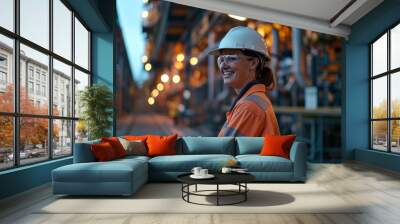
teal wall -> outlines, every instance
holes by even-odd
[[[107,33],[92,33],[92,61],[93,83],[101,83],[106,85],[112,89],[113,87],[113,32]]]
[[[113,43],[114,33],[112,27],[114,16],[114,1],[94,0],[89,0],[85,1],[79,0],[66,0],[89,27],[92,32],[91,45],[92,43],[91,61],[92,79],[93,83],[102,83],[107,85],[113,90],[114,71],[113,66],[114,62],[113,57]],[[16,194],[47,183],[51,181],[51,171],[56,168],[62,166],[72,163],[72,156],[64,159],[49,161],[46,162],[17,168],[0,172],[0,199]]]
[[[345,53],[346,60],[345,62],[346,66],[345,85],[346,96],[344,104],[344,114],[343,118],[345,119],[345,131],[346,135],[344,147],[346,150],[343,158],[350,159],[354,159],[354,148],[368,148],[369,122],[368,124],[369,110],[369,90],[368,77],[369,73],[368,46],[367,44],[355,44],[350,42],[346,44]]]
[[[109,17],[114,13],[110,11],[113,9],[112,5],[114,4],[114,0],[65,0],[79,15],[91,29],[92,31],[101,32],[109,32],[111,27],[112,23]]]
[[[115,96],[114,79],[114,69],[113,64],[114,66],[113,49],[113,40],[114,36],[113,32],[109,32],[105,33],[92,33],[92,79],[93,83],[98,83],[103,84],[107,86],[112,90]],[[115,121],[115,117],[114,115],[113,120],[114,125],[109,129],[109,133],[115,135],[115,129],[114,131]]]
[[[391,153],[382,152],[374,151],[363,149],[356,149],[355,152],[355,157],[357,161],[360,161],[371,165],[388,169],[395,171],[400,172],[400,155],[395,155]]]
[[[0,172],[0,182],[1,186],[0,191],[0,199],[25,191],[38,186],[42,185],[51,181],[51,171],[56,168],[62,166],[72,163],[72,157],[57,160],[49,161],[42,163],[21,167],[14,169]]]
[[[344,158],[349,159],[353,159],[392,170],[399,170],[400,158],[399,156],[369,150],[369,101],[369,45],[372,41],[394,24],[400,22],[400,0],[385,0],[385,1],[361,19],[351,27],[351,35],[345,45],[345,65],[346,69],[345,82],[345,102],[343,107],[344,115],[343,117],[345,125]]]

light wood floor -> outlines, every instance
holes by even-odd
[[[347,163],[343,164],[310,164],[308,182],[318,184],[333,192],[350,203],[354,202],[366,204],[361,213],[353,214],[242,214],[121,214],[38,214],[33,212],[37,208],[54,200],[49,184],[7,199],[0,202],[0,223],[27,223],[31,224],[70,223],[84,223],[127,224],[131,223],[144,224],[187,224],[218,224],[222,223],[237,224],[267,223],[271,224],[280,223],[302,223],[306,224],[321,223],[363,223],[396,224],[400,223],[400,174],[391,172],[357,163]]]

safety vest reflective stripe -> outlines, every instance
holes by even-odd
[[[225,126],[219,131],[221,132],[217,135],[220,137],[228,137],[243,136],[247,136],[245,135],[244,135],[238,132],[238,130],[234,128],[226,126]]]
[[[267,101],[266,101],[259,96],[257,95],[251,95],[244,97],[244,99],[242,100],[246,100],[251,101],[257,104],[261,109],[265,111],[266,110],[268,105]]]
[[[218,135],[220,137],[226,136],[224,134],[227,127],[227,122],[226,120]]]
[[[240,134],[236,128],[230,127],[228,126],[227,121],[226,121],[223,126],[220,132],[219,137],[228,137],[241,136],[245,136],[241,134]]]
[[[224,125],[219,134],[219,136],[260,136],[263,131],[263,125],[265,122],[265,112],[254,103],[250,101],[243,101],[238,104],[235,108],[233,112],[227,112],[227,120]]]
[[[245,136],[241,134],[240,134],[237,129],[231,127],[227,127],[224,131],[224,136],[234,137],[237,136]]]
[[[241,99],[236,104],[232,111],[227,112],[226,117],[226,121],[221,130],[218,136],[263,136],[266,134],[279,135],[279,127],[270,102],[265,94],[265,89],[264,85],[260,84],[251,87]]]

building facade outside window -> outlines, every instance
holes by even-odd
[[[34,94],[34,86],[32,81],[29,81],[28,84],[28,90],[29,88],[28,93],[30,94]]]
[[[37,67],[36,72],[36,80],[39,81],[40,81],[40,71]]]
[[[7,70],[8,64],[7,55],[3,54],[0,54],[0,91],[6,91],[7,79],[8,79],[7,74]]]
[[[34,78],[34,71],[33,73],[34,69],[32,66],[29,66],[29,72],[28,70],[29,75],[29,79],[33,80]]]
[[[371,139],[370,143],[371,149],[376,150],[394,153],[400,153],[400,66],[400,24],[397,24],[389,29],[370,44],[371,65],[370,70],[370,86],[371,106],[370,123]]]
[[[0,71],[0,83],[3,87],[4,86],[7,84],[7,76],[6,72],[2,71]]]
[[[43,86],[42,84],[42,96],[46,97],[46,86]]]
[[[3,54],[0,54],[0,67],[2,68],[6,68],[7,66],[7,56]]]
[[[39,96],[40,94],[40,85],[38,82],[36,85],[36,95]]]
[[[0,122],[3,126],[0,130],[0,170],[9,169],[20,166],[72,155],[74,142],[87,140],[86,127],[81,124],[77,129],[79,116],[71,105],[79,103],[79,92],[91,83],[89,82],[82,83],[81,76],[90,81],[90,32],[87,27],[67,3],[62,0],[50,0],[20,1],[19,7],[13,0],[0,1],[0,7],[4,9],[12,9],[8,21],[0,21]],[[13,29],[13,20],[20,20],[19,28]],[[15,91],[19,91],[19,98],[14,99]],[[82,88],[65,88],[65,86],[78,86]],[[88,48],[77,50],[77,48],[82,46]],[[74,77],[79,71],[79,78]],[[12,18],[19,14],[20,18]],[[19,52],[15,50],[18,45]],[[16,77],[19,82],[14,82]],[[53,46],[49,45],[52,40]],[[40,11],[40,16],[36,13]],[[53,15],[51,19],[49,15]]]

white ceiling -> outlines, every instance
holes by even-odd
[[[237,15],[255,19],[262,21],[281,24],[294,27],[340,36],[347,38],[350,33],[350,26],[382,2],[384,0],[168,0],[168,1],[218,12]],[[335,15],[339,13],[349,2],[351,5],[334,19]]]
[[[259,7],[273,9],[284,12],[321,19],[328,20],[334,16],[343,7],[351,0],[252,0],[245,3],[255,7]],[[226,1],[237,3],[243,3],[246,1],[240,0],[228,0]]]

